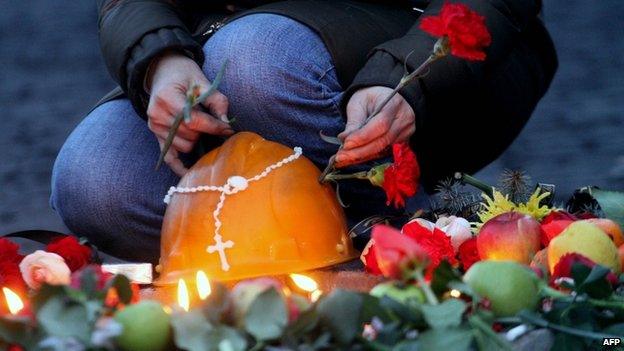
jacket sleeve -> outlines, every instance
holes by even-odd
[[[114,79],[128,96],[136,110],[141,116],[145,116],[145,112],[149,98],[143,88],[144,77],[150,63],[154,57],[166,50],[178,50],[192,58],[201,65],[204,59],[201,45],[193,39],[183,19],[183,14],[180,9],[173,1],[163,0],[97,0],[99,17],[98,21],[100,45],[108,71]]]
[[[538,0],[462,0],[465,4],[486,18],[486,24],[492,36],[492,45],[486,50],[487,58],[482,62],[471,62],[450,56],[433,63],[426,75],[399,92],[416,112],[416,132],[411,141],[421,165],[423,186],[430,190],[441,180],[458,171],[473,173],[497,158],[512,142],[526,123],[540,98],[544,95],[556,71],[557,59],[552,42],[538,16],[542,3]],[[404,73],[404,61],[409,54],[407,65],[412,70],[425,60],[430,54],[436,39],[419,29],[420,19],[403,37],[383,43],[372,51],[366,64],[359,72],[351,86],[346,90],[343,101],[343,108],[353,93],[360,88],[376,85],[395,87]],[[445,0],[432,0],[421,17],[438,14]]]

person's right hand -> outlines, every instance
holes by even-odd
[[[151,76],[147,77],[147,87],[151,92],[147,112],[149,129],[156,135],[162,151],[163,146],[176,115],[182,111],[186,101],[186,91],[195,84],[200,88],[200,93],[207,91],[211,85],[196,62],[181,54],[172,52],[162,55],[154,64]],[[182,176],[188,171],[178,157],[178,152],[187,153],[192,150],[201,133],[226,136],[235,133],[227,122],[228,100],[221,92],[216,92],[200,103],[207,108],[210,114],[194,109],[191,113],[192,119],[189,123],[183,122],[180,126],[171,146],[164,160],[176,174]]]

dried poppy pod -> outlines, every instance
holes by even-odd
[[[160,277],[155,284],[162,285],[174,284],[181,278],[193,280],[198,269],[205,271],[211,279],[232,280],[268,275],[277,275],[323,267],[347,261],[357,256],[348,236],[345,216],[331,187],[318,183],[319,171],[312,162],[302,156],[299,148],[292,149],[277,143],[268,141],[253,133],[243,132],[231,137],[221,146],[201,158],[182,179],[178,186],[170,190],[166,199],[169,203],[163,223],[161,242]]]

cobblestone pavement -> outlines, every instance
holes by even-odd
[[[106,72],[99,52],[94,1],[47,0],[0,3],[0,105],[1,109],[0,148],[3,154],[0,163],[0,231],[5,232],[38,228],[63,230],[63,225],[48,204],[50,171],[56,154],[66,137],[89,109],[113,84]],[[560,68],[550,90],[537,109],[532,120],[509,150],[497,161],[478,174],[491,182],[503,168],[523,168],[536,180],[558,184],[560,193],[570,192],[577,186],[592,184],[624,190],[624,140],[621,136],[624,125],[624,42],[621,33],[621,15],[624,11],[624,2],[620,0],[550,0],[546,2],[546,20],[560,55]]]

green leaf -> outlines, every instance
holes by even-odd
[[[469,350],[473,340],[473,334],[471,330],[466,328],[446,328],[444,329],[433,329],[426,331],[420,335],[418,339],[419,341],[420,350],[432,350],[455,351],[462,351]]]
[[[620,192],[612,191],[601,190],[596,188],[592,188],[591,193],[595,200],[596,200],[607,217],[617,222],[620,226],[624,227],[624,193]]]
[[[107,284],[107,288],[115,288],[119,298],[122,303],[127,304],[131,302],[133,294],[130,280],[125,276],[120,274],[114,276]]]
[[[318,310],[322,324],[327,327],[334,337],[340,344],[347,345],[358,335],[361,330],[361,323],[360,312],[362,308],[364,299],[362,295],[354,292],[339,289],[335,289],[330,295],[319,301]]]
[[[18,344],[26,348],[27,350],[34,349],[38,343],[40,336],[37,329],[31,327],[29,319],[24,318],[23,320],[7,319],[0,317],[0,340],[12,344]],[[0,348],[2,345],[0,342]]]
[[[612,294],[613,290],[611,285],[605,277],[610,273],[610,269],[600,265],[596,265],[587,273],[586,271],[590,269],[585,266],[581,267],[577,267],[577,265],[582,265],[578,263],[573,265],[572,270],[576,285],[575,291],[580,293],[585,292],[590,296],[599,299],[608,297]],[[579,278],[584,275],[586,277],[580,281],[576,280],[577,272],[580,268],[583,273],[578,274]]]
[[[285,333],[291,336],[296,337],[300,337],[310,332],[315,329],[318,325],[320,318],[319,313],[315,309],[311,308],[310,309],[303,311],[299,316],[296,321],[288,326]]]
[[[454,299],[449,299],[438,305],[422,305],[421,309],[424,318],[431,327],[435,329],[437,328],[441,329],[451,327],[457,327],[461,324],[462,316],[465,311],[467,306],[462,300]]]
[[[273,287],[261,293],[252,303],[245,316],[245,329],[258,340],[271,340],[279,338],[282,334],[288,322],[288,316],[285,303],[281,295]]]
[[[172,316],[171,322],[174,334],[174,342],[177,347],[184,350],[197,351],[207,350],[208,348],[207,334],[212,330],[212,326],[208,322],[205,316],[199,310],[192,310],[187,313],[174,313]]]
[[[209,351],[213,350],[242,351],[246,349],[247,343],[245,339],[239,332],[232,328],[220,325],[213,327],[208,321],[201,311],[196,309],[186,313],[177,313],[172,316],[172,325],[174,332],[174,341],[176,346],[182,350],[195,351]]]
[[[231,307],[230,298],[228,289],[224,285],[217,282],[211,282],[211,294],[202,302],[202,310],[210,323],[217,324],[221,322],[224,316]]]
[[[70,289],[69,287],[62,285],[50,285],[44,284],[35,294],[31,299],[31,302],[34,310],[37,311],[50,299],[54,297],[70,297],[77,300],[86,300],[86,296],[81,291]],[[74,296],[71,297],[70,290],[73,290]]]
[[[79,303],[65,300],[63,297],[57,296],[50,299],[42,306],[37,315],[37,319],[44,330],[49,334],[53,336],[64,337],[73,337],[85,343],[89,342],[92,328],[92,324],[88,323],[88,312],[85,306]]]
[[[412,340],[408,341],[404,341],[397,344],[392,350],[395,351],[415,351],[422,350],[419,348],[419,344],[417,340]]]
[[[616,324],[613,324],[609,326],[602,330],[602,333],[607,334],[624,336],[624,323],[620,323]]]
[[[582,351],[586,349],[584,343],[581,338],[574,336],[562,333],[556,333],[554,341],[551,351]]]
[[[413,305],[406,305],[399,302],[387,296],[383,296],[380,300],[380,305],[387,311],[383,314],[385,315],[389,313],[395,318],[399,318],[403,323],[409,323],[417,327],[426,327],[427,325],[423,318],[422,313],[420,309],[420,305],[417,306]],[[382,320],[387,322],[390,318],[382,318]]]

